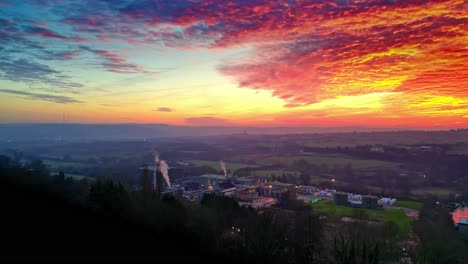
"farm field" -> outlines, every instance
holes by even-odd
[[[296,171],[278,170],[257,170],[255,171],[251,171],[251,173],[249,173],[253,176],[270,177],[273,175],[277,177],[280,176],[282,176],[283,174],[290,175],[294,175],[292,176],[298,177],[300,174],[300,172]]]
[[[78,168],[87,166],[85,163],[73,162],[60,161],[52,160],[43,160],[44,164],[53,168],[57,168],[56,169],[60,168],[73,167]]]
[[[434,195],[440,198],[445,198],[449,196],[450,194],[454,192],[454,191],[449,189],[443,188],[428,187],[426,188],[421,188],[413,190],[411,191],[412,195],[418,198],[420,198],[429,195]]]
[[[350,163],[353,168],[361,169],[379,167],[396,167],[400,164],[396,163],[374,160],[366,160],[338,157],[309,156],[292,156],[282,157],[276,156],[278,157],[270,157],[263,159],[258,162],[260,164],[267,165],[280,164],[284,166],[289,166],[296,162],[300,160],[304,160],[310,163],[318,165],[325,164],[328,166],[335,167],[333,166],[343,167]]]
[[[461,147],[456,147],[453,149],[448,151],[447,153],[450,154],[467,155],[468,155],[468,146],[459,146]]]
[[[69,178],[68,177],[78,181],[81,180],[86,179],[91,181],[95,181],[96,179],[92,177],[82,175],[74,174],[65,174],[65,177]]]
[[[404,211],[400,209],[368,209],[356,208],[345,206],[338,206],[327,200],[322,200],[318,202],[313,204],[312,207],[316,212],[332,216],[339,217],[345,216],[352,217],[358,216],[363,213],[367,219],[382,222],[394,222],[398,226],[400,234],[406,234],[409,230],[410,225],[411,221],[406,215]]]
[[[412,209],[419,210],[423,207],[423,204],[421,202],[413,201],[409,201],[401,200],[403,201],[398,201],[393,205],[397,206],[404,207]]]
[[[211,167],[216,170],[221,170],[220,167],[219,161],[198,160],[197,160],[191,160],[187,161],[197,166],[207,166]],[[253,165],[241,163],[233,163],[225,161],[226,167],[228,174],[232,174],[232,172],[240,168],[257,167],[256,165]]]

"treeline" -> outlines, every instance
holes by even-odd
[[[452,209],[446,206],[435,197],[429,197],[424,201],[424,206],[420,214],[420,219],[413,224],[413,228],[416,235],[414,243],[417,243],[412,252],[412,256],[416,263],[427,264],[457,264],[468,263],[468,238],[463,236],[454,229],[454,225],[450,213]]]

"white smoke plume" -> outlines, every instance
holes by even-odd
[[[168,173],[168,167],[167,163],[163,160],[160,160],[159,165],[159,170],[163,176],[169,188],[170,187],[171,187],[170,179]]]
[[[154,161],[156,165],[158,165],[160,160],[159,157],[159,152],[155,151],[153,155],[154,155]]]
[[[219,163],[222,170],[223,170],[225,178],[226,177],[227,177],[226,165],[225,162],[221,160]]]

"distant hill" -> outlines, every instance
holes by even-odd
[[[203,136],[240,134],[238,135],[251,134],[295,134],[318,133],[336,133],[359,132],[398,131],[415,131],[419,128],[401,127],[386,128],[378,127],[315,127],[311,126],[291,127],[246,127],[224,126],[175,126],[163,124],[57,124],[32,124],[0,124],[0,140],[4,141],[31,140],[99,140],[146,139],[168,137]],[[420,129],[421,130],[436,130],[436,128]]]

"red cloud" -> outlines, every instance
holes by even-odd
[[[227,62],[219,67],[219,71],[243,88],[268,90],[275,96],[284,99],[286,107],[300,107],[339,97],[391,92],[400,94],[401,98],[388,98],[382,101],[383,109],[398,117],[444,114],[451,114],[461,118],[468,115],[461,106],[468,98],[466,86],[468,57],[466,47],[468,20],[466,16],[466,0],[443,0],[427,1],[413,0],[399,1],[377,0],[360,1],[304,0],[246,0],[164,1],[142,0],[132,1],[128,6],[116,5],[109,1],[104,3],[89,2],[84,11],[74,13],[72,17],[62,19],[77,32],[83,32],[108,41],[123,40],[129,43],[158,43],[177,48],[205,47],[225,49],[245,44],[254,49],[253,55]],[[111,71],[127,73],[143,72],[142,67],[130,63],[114,51],[90,50],[103,60],[102,65]],[[45,37],[66,40],[70,38],[44,28],[35,27],[28,32]],[[338,115],[347,115],[344,108]],[[450,102],[457,105],[444,105]]]

